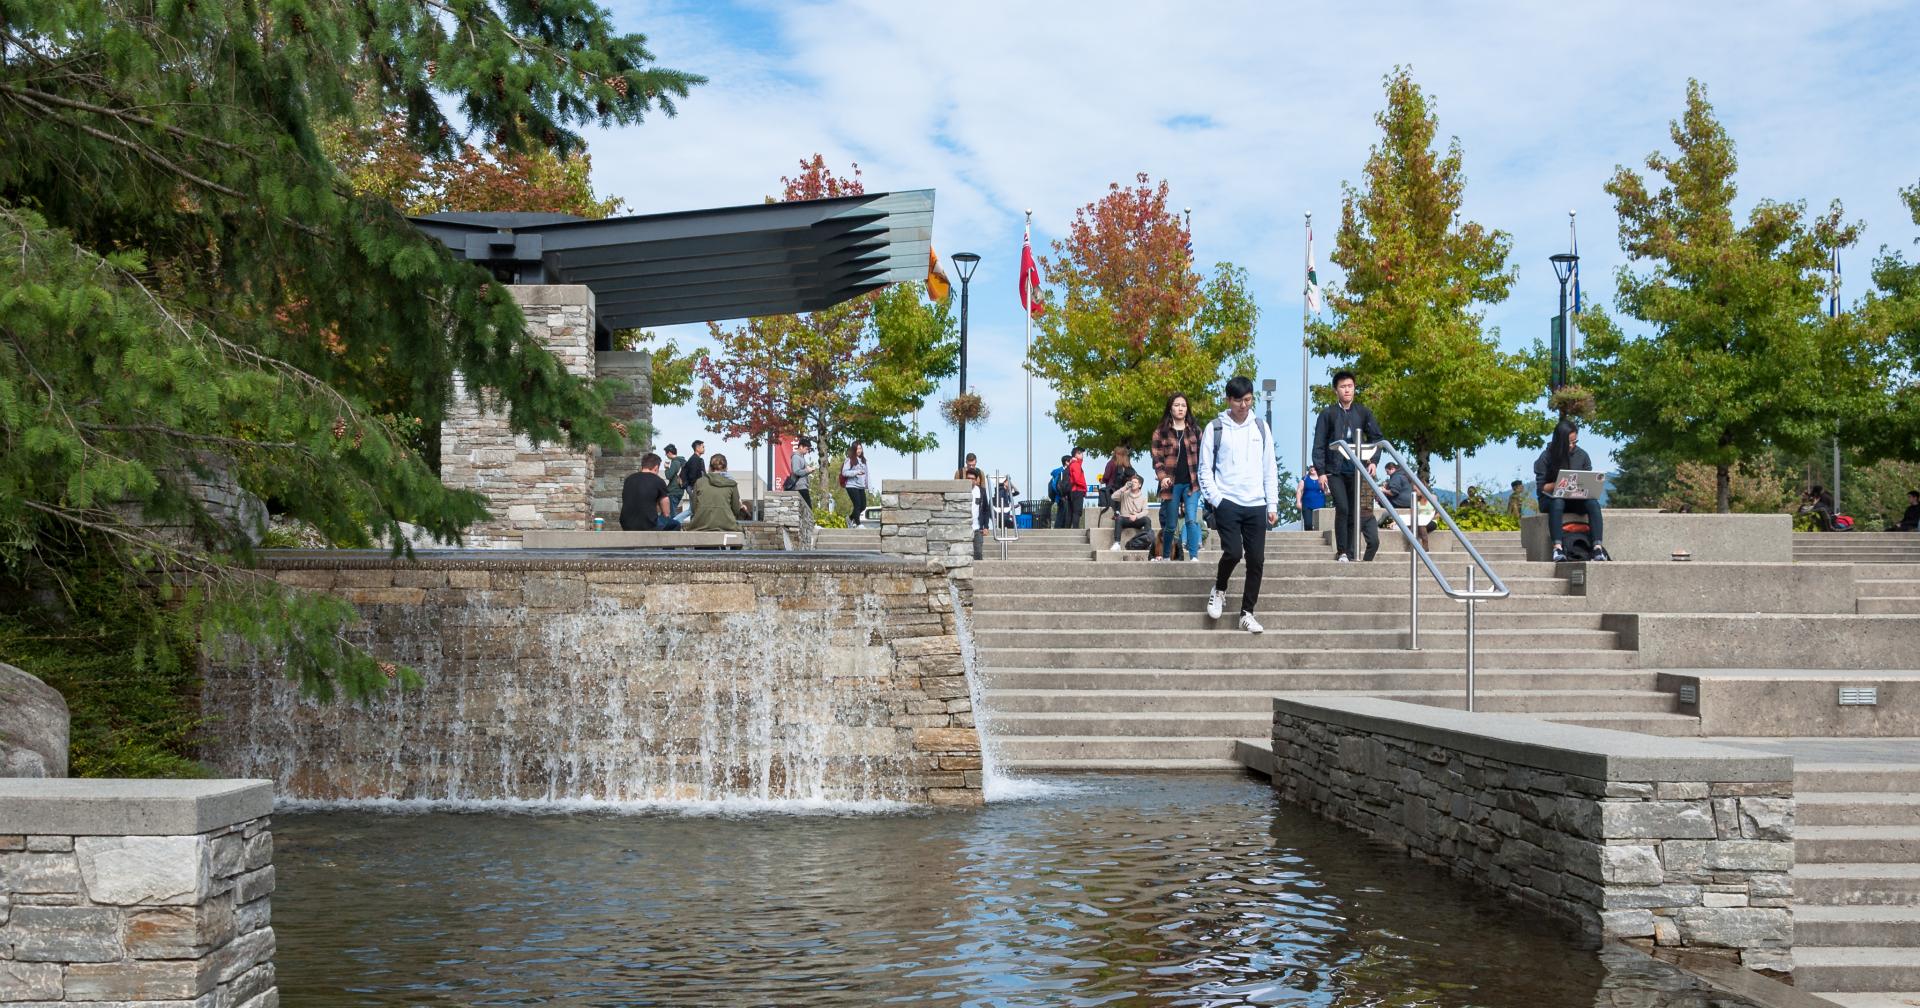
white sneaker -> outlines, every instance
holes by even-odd
[[[1207,614],[1210,619],[1217,620],[1221,618],[1223,613],[1225,597],[1225,591],[1216,589],[1210,591],[1207,606]]]
[[[1168,558],[1164,557],[1149,557],[1149,563],[1168,562]]]
[[[1241,630],[1255,634],[1263,633],[1264,629],[1251,612],[1243,611],[1240,615],[1238,626]]]
[[[1110,547],[1110,552],[1119,552],[1123,550],[1123,544],[1116,540]]]
[[[1338,554],[1335,562],[1342,563],[1349,563],[1353,561],[1345,554]]]

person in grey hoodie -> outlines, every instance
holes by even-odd
[[[798,442],[795,450],[790,457],[790,479],[793,489],[797,491],[810,510],[813,506],[810,489],[810,481],[817,468],[817,460],[813,450],[814,444],[811,438],[801,437]]]
[[[863,446],[856,441],[848,448],[840,473],[842,484],[851,502],[851,511],[848,517],[848,525],[851,529],[860,527],[867,507],[867,495],[869,487],[869,470]]]

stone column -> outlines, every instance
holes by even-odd
[[[962,480],[884,480],[880,493],[883,512],[880,547],[884,553],[906,556],[925,556],[943,563],[966,591],[971,589],[972,565],[972,484]]]
[[[0,992],[0,1008],[107,1002],[127,1007],[144,1004],[274,1008],[278,1005],[270,908],[274,877],[268,815],[272,808],[271,783],[258,780],[92,780],[0,779]]]
[[[763,499],[763,519],[757,522],[742,522],[743,527],[754,533],[752,545],[758,549],[810,550],[814,548],[817,529],[812,511],[796,491],[771,491]]]
[[[625,424],[629,432],[624,450],[617,453],[594,451],[592,475],[592,514],[605,519],[609,529],[616,528],[624,480],[640,468],[640,459],[659,442],[651,429],[652,410],[651,393],[651,354],[644,351],[599,351],[594,354],[596,376],[619,379],[629,385],[629,390],[615,396],[611,404],[613,418]]]
[[[516,547],[527,529],[581,531],[590,527],[592,456],[555,443],[536,446],[510,432],[505,411],[468,388],[462,375],[454,374],[454,398],[441,427],[441,479],[450,487],[475,490],[487,496],[493,518],[470,527],[466,541],[470,546]],[[507,287],[526,316],[530,333],[555,355],[569,372],[589,379],[594,377],[594,297],[589,287],[573,285],[514,285]]]

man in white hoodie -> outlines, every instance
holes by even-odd
[[[1247,567],[1238,627],[1253,634],[1264,631],[1255,616],[1264,563],[1264,543],[1267,530],[1277,523],[1278,489],[1276,457],[1270,429],[1253,414],[1254,394],[1251,378],[1236,376],[1226,383],[1227,412],[1216,417],[1201,433],[1198,471],[1202,494],[1211,505],[1222,548],[1214,586],[1207,603],[1208,617],[1217,620],[1223,615],[1227,584],[1244,551]]]

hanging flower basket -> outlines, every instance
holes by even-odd
[[[1582,419],[1591,419],[1596,409],[1595,393],[1583,386],[1570,384],[1562,387],[1551,395],[1549,402],[1550,409],[1564,417],[1576,417]]]
[[[981,396],[972,392],[959,395],[944,402],[941,406],[941,413],[948,423],[957,428],[974,425],[985,421],[989,417],[990,412]]]

